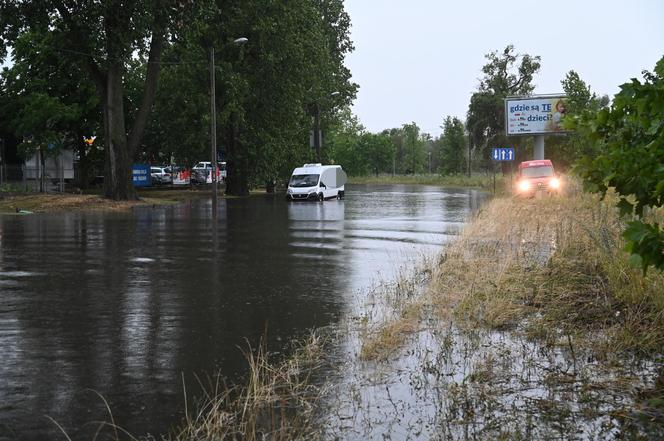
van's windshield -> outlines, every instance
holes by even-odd
[[[317,174],[308,174],[304,175],[292,175],[289,186],[293,187],[310,187],[318,185],[319,175]]]
[[[521,169],[521,175],[524,177],[534,178],[535,177],[548,177],[554,175],[554,171],[552,166],[536,166],[534,167],[526,167]]]

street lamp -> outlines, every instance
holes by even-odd
[[[313,137],[316,160],[317,164],[321,162],[321,145],[322,143],[320,129],[320,106],[317,100],[314,105],[314,130]],[[341,92],[335,91],[330,93],[329,97],[335,97],[341,94],[339,93]]]
[[[216,130],[216,99],[215,76],[214,46],[211,46],[209,50],[210,54],[210,70],[211,92],[211,172],[212,194],[214,207],[216,207],[218,193],[217,168],[217,153]],[[242,45],[248,42],[248,38],[244,37],[233,39],[233,44],[238,45]]]

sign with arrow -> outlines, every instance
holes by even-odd
[[[514,161],[515,157],[514,148],[492,148],[492,152],[491,156],[494,161]]]

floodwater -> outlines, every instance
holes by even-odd
[[[130,213],[78,213],[0,217],[0,440],[64,439],[48,416],[59,423],[73,439],[91,439],[97,427],[93,422],[110,420],[99,393],[110,403],[115,423],[137,436],[162,433],[182,418],[184,406],[183,379],[190,394],[197,378],[219,373],[232,380],[244,374],[245,363],[241,349],[267,335],[269,351],[287,350],[289,340],[305,335],[309,329],[338,323],[356,294],[379,280],[394,278],[403,266],[439,251],[442,245],[458,232],[467,216],[482,203],[484,195],[472,190],[454,190],[423,186],[348,186],[346,200],[321,203],[287,203],[280,195],[221,200],[215,217],[210,200],[194,201],[171,207],[139,208]]]

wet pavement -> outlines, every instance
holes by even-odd
[[[321,203],[287,203],[280,195],[222,200],[214,217],[210,201],[194,201],[171,207],[140,208],[130,213],[70,213],[0,218],[0,439],[54,439],[58,431],[47,415],[62,425],[73,439],[90,439],[97,426],[89,422],[109,419],[98,393],[108,400],[116,423],[138,436],[161,433],[180,420],[184,408],[183,379],[191,392],[196,379],[219,373],[233,380],[244,374],[245,362],[240,348],[255,344],[266,334],[270,351],[286,350],[288,341],[306,334],[310,328],[334,324],[348,311],[356,293],[383,279],[393,279],[404,266],[434,253],[459,231],[469,213],[480,205],[484,195],[473,190],[449,190],[423,186],[348,186],[346,200]]]

